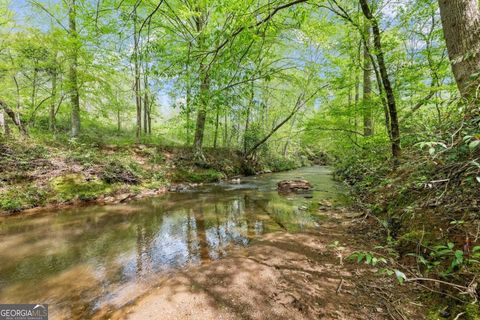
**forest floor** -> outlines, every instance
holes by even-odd
[[[430,307],[424,305],[425,293],[417,289],[414,284],[400,285],[395,279],[378,274],[378,269],[346,259],[355,251],[371,249],[375,235],[370,233],[372,222],[364,218],[348,218],[345,210],[336,211],[332,210],[325,212],[328,217],[317,231],[299,234],[275,233],[263,236],[248,247],[234,249],[230,256],[201,266],[186,269],[168,277],[159,278],[157,283],[152,284],[153,289],[120,310],[113,307],[103,309],[93,318],[98,319],[247,319],[424,319]]]

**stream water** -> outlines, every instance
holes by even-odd
[[[253,240],[268,232],[299,232],[320,227],[322,216],[318,209],[318,202],[322,200],[342,201],[342,190],[340,185],[333,181],[328,168],[316,166],[284,172],[245,178],[239,183],[222,183],[207,185],[187,192],[173,193],[120,205],[90,206],[42,212],[31,216],[17,216],[0,219],[0,303],[48,303],[54,318],[87,318],[107,303],[120,305],[133,295],[146,290],[157,276],[226,256],[232,246],[248,246]],[[307,194],[279,195],[275,184],[282,179],[305,178],[314,185],[314,191]]]

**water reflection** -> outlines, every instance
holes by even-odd
[[[336,192],[337,187],[323,168],[298,170],[285,174],[275,174],[247,180],[243,187],[237,188],[227,184],[209,185],[196,192],[172,194],[118,206],[94,206],[49,212],[35,216],[9,218],[0,221],[0,302],[5,303],[49,303],[60,318],[81,318],[93,313],[94,309],[102,302],[112,298],[118,290],[127,284],[137,284],[148,283],[154,275],[225,256],[229,246],[246,246],[254,238],[268,232],[285,231],[293,232],[315,226],[320,218],[315,210],[299,209],[315,204],[318,199]],[[276,180],[292,177],[299,174],[313,181],[315,186],[328,191],[315,191],[313,199],[279,196],[275,190]]]

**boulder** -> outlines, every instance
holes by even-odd
[[[306,180],[284,180],[277,183],[277,190],[283,192],[289,192],[306,191],[310,190],[314,187]]]

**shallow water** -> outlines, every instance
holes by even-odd
[[[251,241],[265,233],[280,231],[297,232],[320,228],[322,217],[318,210],[318,201],[326,199],[333,202],[344,200],[341,187],[333,181],[328,168],[319,166],[241,179],[241,184],[225,183],[206,185],[191,191],[180,193],[173,193],[120,205],[92,206],[43,212],[33,216],[18,216],[0,220],[0,303],[49,303],[53,318],[87,318],[106,304],[120,305],[136,294],[148,289],[155,276],[224,257],[232,246],[248,246]],[[282,179],[306,178],[314,185],[314,191],[306,194],[280,195],[276,190],[276,183]]]

